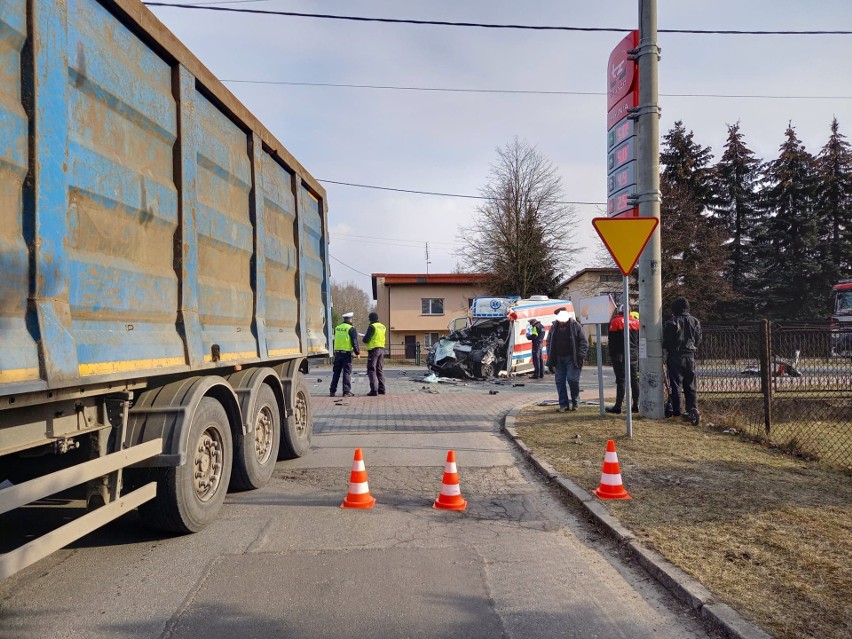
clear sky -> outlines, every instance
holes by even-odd
[[[508,30],[354,22],[308,18],[249,15],[156,7],[151,9],[318,179],[411,190],[478,195],[500,148],[515,136],[535,146],[555,165],[568,201],[605,202],[605,142],[606,126],[605,75],[609,52],[624,35],[615,33]],[[838,116],[842,131],[852,139],[852,35],[788,36],[660,34],[661,134],[679,119],[718,157],[726,136],[726,125],[739,121],[747,142],[760,158],[774,158],[790,120],[808,149],[815,154],[826,141],[832,116]],[[343,282],[351,280],[369,292],[372,272],[426,272],[425,246],[429,243],[429,272],[449,272],[455,267],[460,225],[469,224],[478,200],[399,193],[327,183],[333,279]],[[590,27],[637,28],[638,0],[434,0],[415,2],[380,0],[246,0],[215,4],[239,8],[440,21]],[[852,0],[658,0],[659,29],[810,30],[852,30]],[[572,271],[589,266],[599,242],[590,222],[603,206],[577,205],[579,251]],[[348,84],[432,88],[596,93],[590,96],[399,90],[282,85],[244,81]],[[810,99],[677,97],[670,94],[804,96]]]

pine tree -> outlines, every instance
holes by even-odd
[[[725,275],[736,298],[728,303],[720,304],[720,314],[726,319],[745,319],[753,317],[756,294],[754,282],[754,256],[753,235],[759,219],[759,200],[758,185],[761,163],[744,142],[739,123],[728,126],[728,138],[721,158],[713,169],[713,202],[711,207],[715,216],[723,225],[727,232],[727,246],[730,252],[725,267]]]
[[[713,156],[711,147],[703,147],[694,141],[694,135],[692,131],[687,132],[682,121],[676,121],[673,127],[663,138],[664,145],[660,153],[660,162],[665,166],[660,175],[671,187],[683,187],[693,195],[695,205],[700,211],[709,203],[712,197],[712,187],[708,165]]]
[[[818,231],[815,210],[818,181],[815,158],[807,151],[790,123],[785,133],[786,140],[780,147],[779,157],[767,164],[765,174],[766,186],[762,193],[762,206],[765,217],[759,230],[758,245],[759,278],[764,299],[763,312],[772,319],[805,321],[821,317],[824,303],[819,287],[821,270],[817,252]]]
[[[828,305],[830,287],[840,279],[852,277],[852,148],[844,135],[840,133],[838,121],[835,117],[831,124],[831,136],[817,157],[817,168],[819,175],[819,182],[816,202],[818,233],[819,261],[822,267],[820,291],[824,293]],[[824,311],[831,310],[825,305]]]
[[[709,165],[713,151],[694,142],[692,131],[688,132],[679,120],[665,136],[660,158],[665,167],[661,173],[661,217],[662,261],[661,265],[664,309],[678,296],[688,297],[695,316],[711,320],[718,316],[716,306],[732,297],[730,286],[724,277],[725,263],[728,253],[725,244],[726,233],[722,224],[707,213],[707,207],[714,199]]]

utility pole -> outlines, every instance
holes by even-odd
[[[657,45],[657,0],[639,0],[639,34],[638,57],[639,75],[638,135],[637,200],[640,217],[660,217],[659,142],[658,67],[660,49]],[[640,375],[640,415],[654,419],[664,419],[664,397],[662,347],[662,314],[660,225],[658,224],[639,260],[639,296],[640,330],[639,365]]]

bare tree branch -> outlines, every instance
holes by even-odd
[[[368,314],[375,309],[367,293],[354,282],[350,281],[339,283],[332,281],[331,286],[332,308],[332,317],[333,325],[339,324],[341,320],[341,315],[346,312],[354,312],[356,326],[366,328],[368,321]]]
[[[497,149],[498,160],[491,168],[488,183],[479,191],[487,200],[477,210],[477,216],[469,226],[460,228],[460,238],[465,244],[457,253],[462,267],[468,270],[488,273],[491,292],[495,294],[528,296],[534,294],[551,294],[572,265],[576,251],[574,239],[577,216],[573,207],[559,204],[563,199],[562,184],[554,166],[535,147],[515,139],[502,148]]]

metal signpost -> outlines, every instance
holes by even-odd
[[[624,327],[625,395],[627,436],[632,438],[632,405],[630,376],[629,323],[629,277],[648,242],[659,224],[659,219],[652,217],[605,217],[592,219],[592,223],[623,275],[623,307]]]
[[[636,205],[642,217],[660,219],[659,146],[658,66],[660,50],[657,44],[657,0],[639,0],[639,39],[636,55],[641,83],[638,105],[636,109],[637,139],[638,144]],[[661,240],[658,226],[639,261],[639,298],[641,322],[639,350],[641,405],[641,416],[656,419],[664,418],[662,339]]]
[[[601,325],[609,322],[616,307],[611,295],[604,295],[591,298],[579,298],[574,308],[580,324],[595,324],[596,330],[596,345],[600,414],[604,417],[605,409],[603,390],[603,383],[601,333]]]

